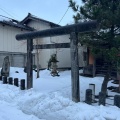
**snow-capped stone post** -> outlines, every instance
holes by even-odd
[[[114,105],[120,108],[120,95],[115,95],[114,98]]]
[[[13,78],[11,77],[8,78],[8,83],[12,85],[13,83]]]
[[[92,90],[91,89],[87,89],[86,91],[85,102],[88,104],[92,104]]]
[[[0,76],[0,81],[2,81],[2,76]]]
[[[18,78],[14,78],[14,85],[18,87],[19,86],[18,82]]]
[[[20,89],[23,90],[25,90],[25,79],[21,79]]]
[[[93,90],[92,91],[92,102],[95,102],[95,84],[89,84],[89,89]]]
[[[5,76],[3,76],[3,84],[7,84],[7,77]]]
[[[72,90],[72,100],[75,102],[79,102],[80,100],[79,84],[79,70],[78,55],[78,34],[74,32],[73,31],[70,35],[70,44],[71,58],[71,76]]]
[[[105,107],[106,101],[106,94],[102,92],[99,92],[99,105],[104,105]]]

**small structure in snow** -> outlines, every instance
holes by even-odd
[[[4,76],[8,77],[9,76],[10,68],[9,56],[6,56],[4,59],[1,71],[1,75]]]
[[[52,54],[54,55],[51,55],[51,57],[48,63],[48,70],[51,69],[51,75],[54,76],[59,76],[57,70],[57,62],[59,62],[56,57],[56,54]]]

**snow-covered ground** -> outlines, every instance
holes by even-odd
[[[42,70],[44,71],[40,71],[40,78],[36,80],[36,74],[37,73],[33,72],[34,81],[33,79],[33,89],[27,90],[20,90],[20,88],[15,86],[6,84],[2,84],[2,80],[0,83],[0,120],[120,120],[120,108],[113,106],[108,105],[104,106],[96,104],[90,105],[84,103],[85,97],[85,90],[89,88],[89,84],[92,83],[96,85],[95,88],[95,93],[97,96],[100,91],[101,86],[103,79],[103,77],[99,77],[91,78],[80,76],[80,98],[81,102],[77,103],[74,103],[71,99],[71,71],[63,71],[59,72],[60,77],[53,77],[50,75],[50,71],[46,70]],[[15,68],[11,67],[10,70],[10,76],[14,78],[25,79],[27,74],[23,72],[23,68]],[[118,94],[108,91],[108,95],[113,95]],[[106,101],[110,104],[114,104],[112,100],[110,100]],[[111,84],[113,83],[109,82],[109,86],[113,85]],[[17,70],[20,73],[16,73]],[[116,86],[115,83],[114,86]]]

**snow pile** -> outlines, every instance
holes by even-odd
[[[80,76],[80,94],[81,102],[77,103],[72,102],[71,97],[71,80],[70,71],[59,72],[60,76],[61,77],[53,77],[50,75],[50,71],[46,70],[42,70],[44,71],[40,71],[40,78],[36,80],[36,75],[35,71],[33,74],[34,78],[33,84],[34,82],[34,86],[33,89],[21,91],[19,88],[12,85],[5,85],[0,82],[0,107],[2,108],[0,111],[0,120],[23,120],[21,119],[28,120],[120,120],[120,108],[119,108],[115,106],[98,106],[98,104],[90,105],[88,105],[83,102],[85,99],[85,92],[89,87],[89,83],[94,83],[96,86],[96,96],[100,91],[100,90],[103,79],[102,77],[89,78]],[[23,72],[23,68],[11,68],[10,76],[14,78],[17,77],[20,79],[25,79],[27,74]],[[20,72],[18,73],[14,72],[16,71]],[[113,83],[109,83],[110,86]],[[113,104],[113,100],[111,103]],[[116,93],[111,93],[114,94]]]

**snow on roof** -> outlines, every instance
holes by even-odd
[[[27,25],[28,22],[32,20],[46,22],[44,23],[49,23],[51,27],[58,27],[61,25],[56,24],[46,20],[39,18],[38,17],[33,15],[29,13],[28,13],[27,17],[24,18],[21,22],[11,18],[5,17],[7,16],[0,15],[0,23],[4,24],[2,25],[7,25],[19,28],[31,31],[34,31],[34,29],[28,26]]]
[[[4,16],[0,16],[0,21],[10,21],[12,19]]]
[[[22,24],[18,21],[11,18],[10,18],[0,15],[0,24],[1,22],[4,26],[4,24],[7,25],[19,28],[28,30],[32,31],[33,29],[33,28],[26,26]]]

